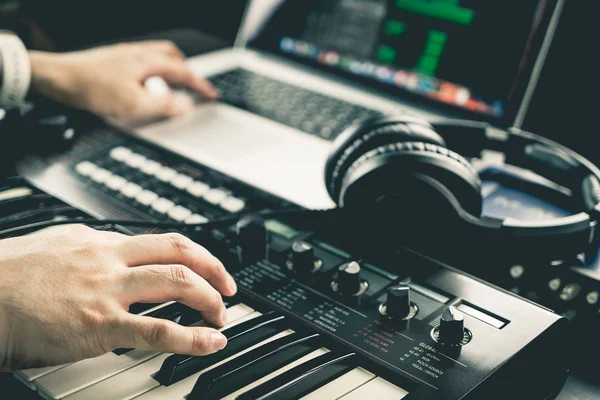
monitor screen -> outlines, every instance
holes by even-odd
[[[513,120],[531,76],[556,5],[555,0],[288,0],[264,2],[258,23],[255,11],[253,32],[249,34],[250,46],[255,47],[316,65],[378,86],[394,93],[419,100],[426,100],[490,120]]]

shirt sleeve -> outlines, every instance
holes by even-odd
[[[0,31],[0,106],[12,106],[22,104],[28,92],[31,79],[31,67],[28,53],[22,41],[14,33],[7,31]]]

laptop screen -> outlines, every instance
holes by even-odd
[[[450,109],[459,110],[472,117],[510,124],[514,121],[531,79],[556,7],[557,0],[289,0],[258,0],[259,9],[251,10],[253,32],[247,33],[251,47],[255,47],[302,61],[360,80],[414,100],[432,102]]]

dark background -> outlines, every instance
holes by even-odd
[[[0,28],[11,28],[20,32],[32,48],[37,48],[60,51],[75,49],[94,44],[139,36],[154,32],[184,28],[195,30],[196,35],[175,34],[174,38],[182,48],[189,55],[232,43],[245,6],[246,0],[171,0],[167,1],[113,0],[36,0],[0,1],[0,24]],[[600,71],[597,18],[600,7],[600,2],[596,0],[567,0],[563,15],[524,126],[528,130],[541,134],[571,147],[600,164],[600,152],[596,151],[598,129],[595,125],[597,109],[600,102],[597,96],[598,78]],[[13,4],[18,4],[18,11],[13,11]],[[208,33],[211,37],[196,32]]]

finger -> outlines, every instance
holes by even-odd
[[[174,300],[200,311],[206,321],[212,325],[221,326],[225,324],[226,311],[221,295],[205,280],[185,266],[181,265],[153,265],[128,269],[125,273],[122,282],[123,297],[128,304],[139,303],[160,303]]]
[[[167,40],[149,40],[140,43],[147,49],[153,51],[154,50],[167,55],[174,58],[179,59],[185,59],[185,54],[178,48],[176,44],[171,41]]]
[[[129,314],[123,317],[125,321],[120,329],[114,331],[113,343],[115,348],[125,348],[148,349],[165,353],[184,354],[194,356],[200,356],[213,353],[225,347],[227,340],[225,336],[217,330],[204,327],[184,327],[170,321]]]
[[[117,246],[117,250],[126,265],[131,266],[158,264],[180,264],[186,266],[208,281],[212,286],[225,296],[233,296],[237,290],[235,282],[226,270],[222,263],[207,250],[183,235],[172,233],[152,235],[143,235],[128,237],[123,240],[121,244]]]
[[[172,84],[183,84],[201,95],[209,99],[215,99],[219,97],[219,93],[209,81],[197,76],[193,73],[185,62],[176,60],[162,59],[162,60],[154,62],[147,72],[147,77],[157,75],[162,77],[168,82]]]
[[[141,120],[159,118],[168,118],[186,114],[194,109],[194,101],[187,95],[175,93],[168,93],[156,95],[140,88],[137,95],[136,105],[133,117]]]

